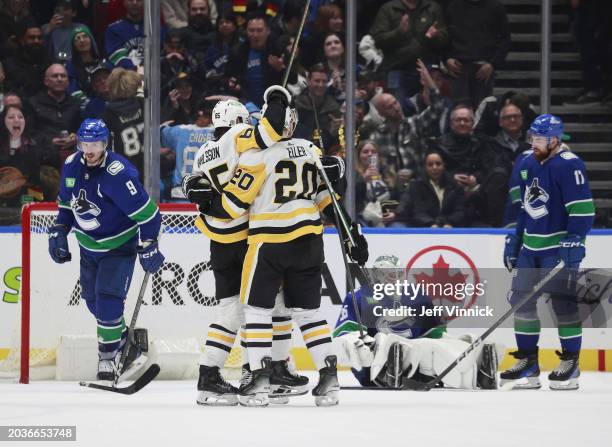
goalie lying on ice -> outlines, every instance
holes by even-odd
[[[355,299],[362,319],[363,337],[360,336],[358,318],[355,313],[353,299],[350,294],[344,299],[342,309],[333,334],[339,364],[350,365],[353,373],[362,386],[375,386],[385,388],[406,388],[405,379],[428,381],[440,373],[452,362],[463,353],[472,341],[472,336],[468,334],[457,337],[447,334],[445,324],[439,317],[421,316],[421,309],[434,307],[427,296],[385,296],[379,300],[374,299],[372,291],[366,286],[355,292]],[[442,380],[443,387],[470,389],[497,389],[497,368],[503,354],[503,347],[492,344],[484,344],[474,350]],[[403,275],[398,258],[391,255],[384,255],[376,259],[372,270],[376,283],[393,283]],[[397,309],[401,307],[415,308],[415,316],[401,317],[388,316],[393,312],[381,313],[380,309]]]

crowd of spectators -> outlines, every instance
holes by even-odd
[[[511,45],[508,21],[501,0],[364,0],[358,2],[358,50],[355,151],[357,209],[361,223],[370,226],[502,226],[508,181],[514,158],[526,148],[525,131],[534,116],[528,97],[514,91],[498,97],[492,95],[496,72],[502,65]],[[55,200],[62,162],[75,150],[75,133],[82,118],[104,118],[112,132],[112,150],[123,153],[142,170],[144,141],[143,76],[144,46],[144,0],[0,0],[0,81],[2,88],[2,130],[0,134],[0,207],[16,208],[30,200]],[[282,81],[307,0],[161,0],[161,119],[164,126],[177,127],[196,136],[161,140],[173,142],[162,148],[162,200],[178,201],[176,179],[189,172],[195,151],[213,133],[202,129],[210,124],[211,109],[219,98],[234,97],[244,102],[256,121],[265,88]],[[346,153],[343,119],[346,105],[344,0],[314,0],[287,83],[300,116],[295,136],[312,140],[328,153]]]

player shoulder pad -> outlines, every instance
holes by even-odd
[[[569,151],[563,151],[562,153],[561,151],[560,157],[566,160],[569,160],[578,159],[577,155]]]
[[[261,151],[257,149],[249,149],[241,154],[239,158],[239,165],[247,165],[252,166],[257,165],[262,163],[266,157],[266,155],[270,155],[272,154],[271,150],[268,154],[268,151]]]
[[[106,169],[109,174],[114,176],[125,169],[125,165],[120,161],[118,160],[114,160],[108,165]]]
[[[82,153],[80,152],[75,152],[66,158],[65,163],[67,165],[73,162],[78,155]]]

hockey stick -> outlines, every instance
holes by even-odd
[[[160,372],[160,368],[158,364],[152,364],[139,378],[130,385],[126,387],[109,386],[88,382],[80,382],[79,384],[82,386],[126,395],[130,395],[136,393],[150,383]]]
[[[311,1],[312,0],[307,0],[304,11],[296,37],[293,44],[288,64],[282,80],[282,87],[285,88],[287,84],[289,75],[292,67],[295,56],[305,23],[308,13]]]
[[[517,311],[530,300],[540,294],[542,289],[565,267],[564,261],[560,261],[546,276],[535,285],[531,291],[523,297],[505,313],[488,329],[468,346],[466,350],[435,378],[427,382],[420,382],[410,378],[404,378],[402,381],[403,388],[418,391],[429,391],[439,383],[466,357],[475,349],[496,329],[511,315]]]
[[[341,209],[336,197],[336,194],[318,156],[307,148],[330,194],[339,238],[343,261],[345,268],[346,278],[349,284],[349,290],[351,294],[353,304],[353,308],[356,316],[359,329],[360,338],[364,338],[364,331],[360,312],[356,300],[354,288],[354,279],[347,260],[347,255],[340,225],[342,224],[347,234],[352,245],[355,246],[355,242],[350,232],[350,228]]]
[[[142,282],[130,324],[126,341],[121,353],[117,370],[113,384],[109,386],[83,381],[78,384],[82,386],[108,391],[124,394],[132,394],[140,390],[153,380],[157,376],[160,371],[159,365],[155,364],[150,365],[148,369],[135,381],[127,387],[117,388],[118,381],[123,371],[125,362],[127,358],[131,343],[140,308],[144,300],[144,296],[151,273],[146,272]]]

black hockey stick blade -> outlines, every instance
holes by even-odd
[[[158,364],[152,364],[141,376],[130,385],[126,387],[121,387],[107,386],[89,382],[80,382],[79,386],[87,387],[126,395],[131,395],[139,391],[150,383],[160,373],[160,368]]]
[[[435,387],[438,382],[438,379],[434,379],[428,382],[419,381],[409,378],[402,378],[402,389],[417,391],[428,391]]]

